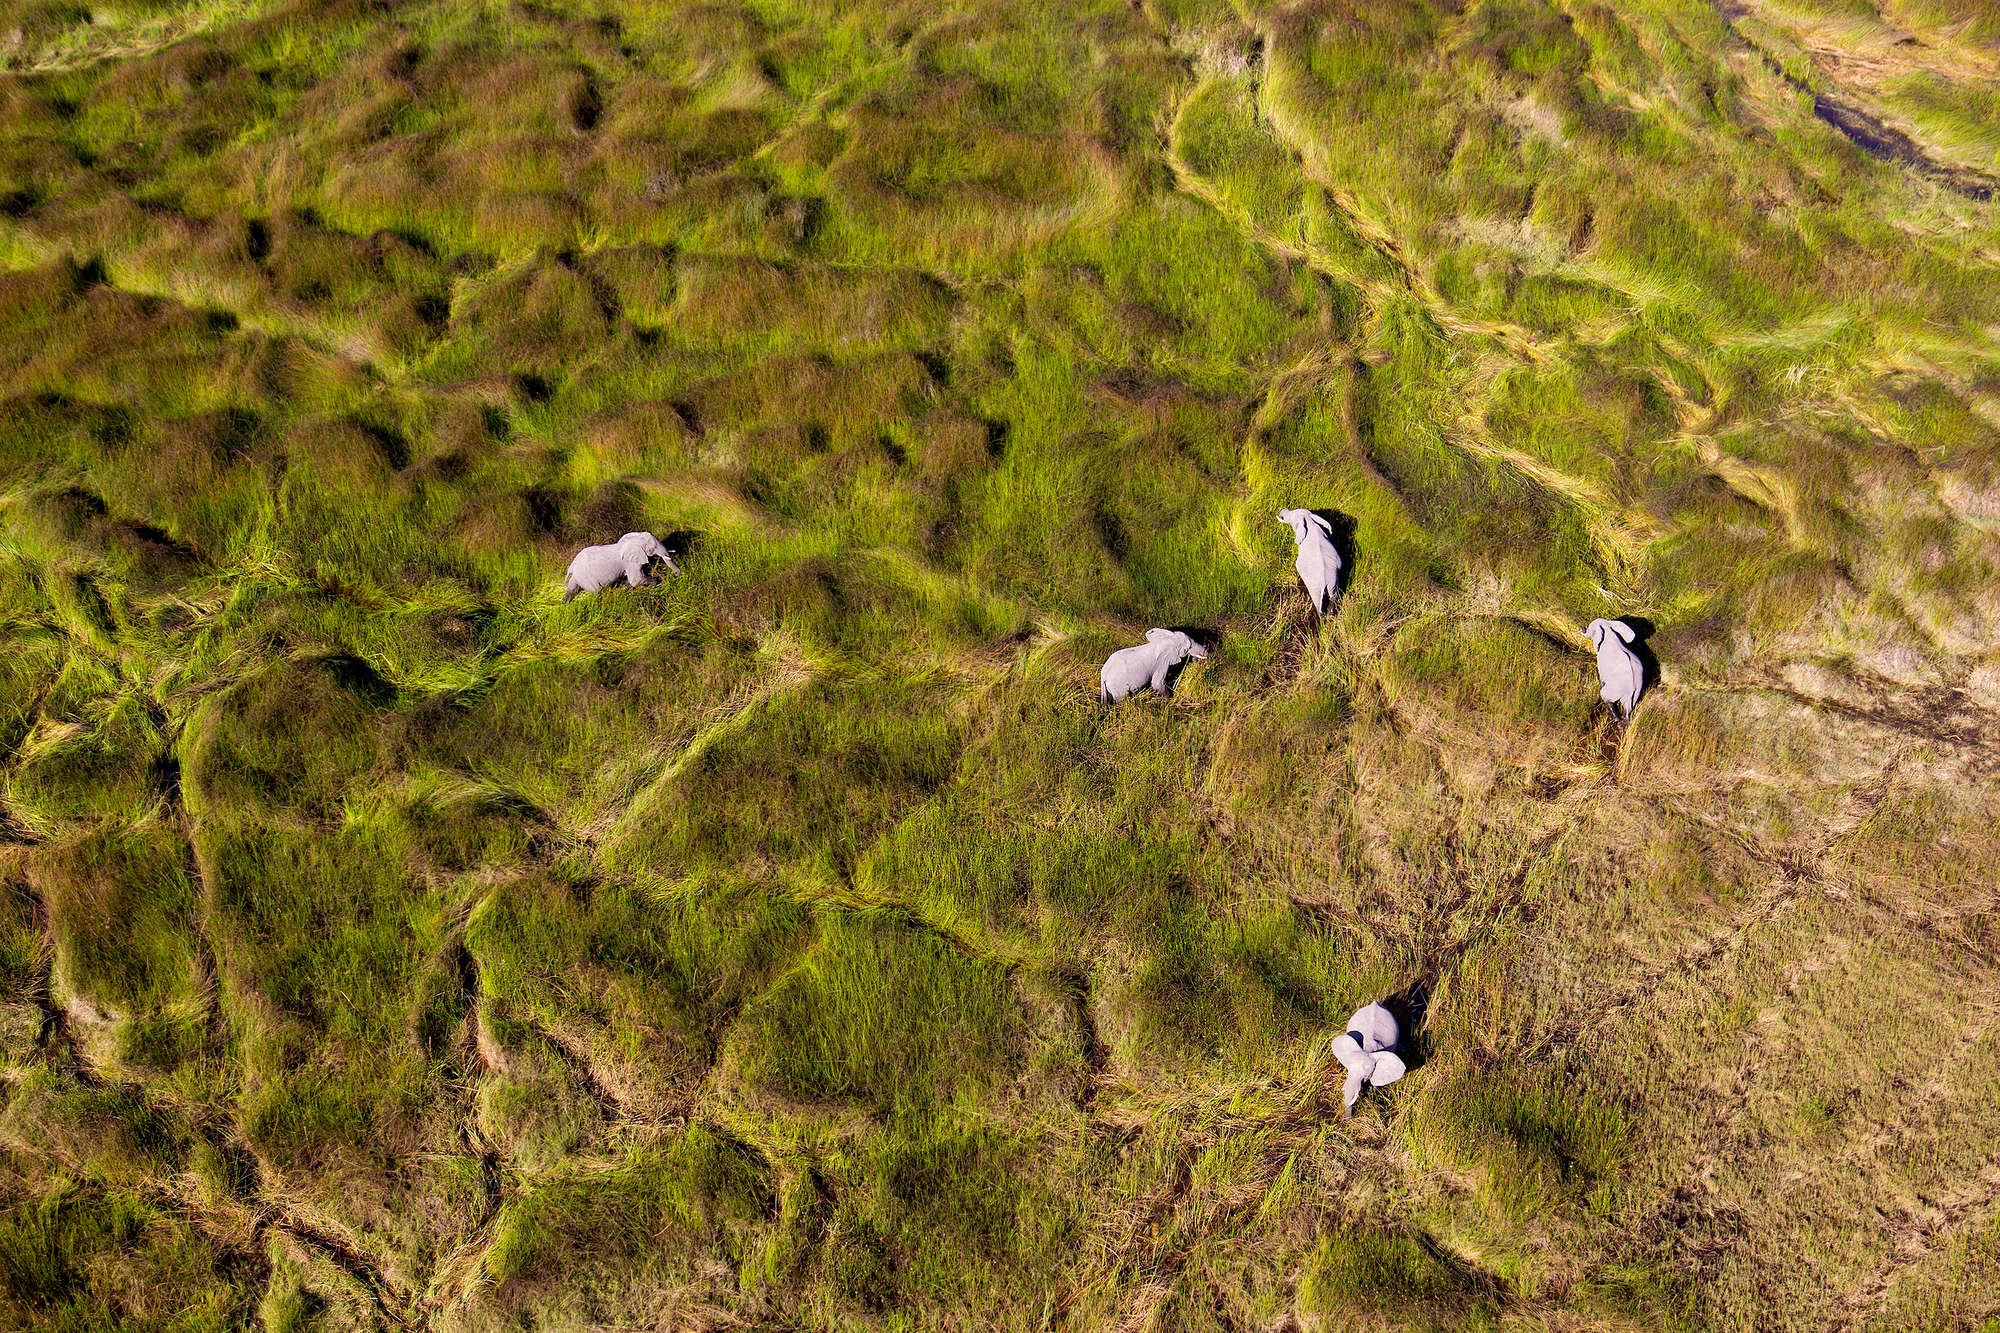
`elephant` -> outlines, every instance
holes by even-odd
[[[614,544],[586,547],[576,555],[568,567],[564,603],[580,592],[595,592],[623,581],[634,588],[657,582],[645,572],[653,560],[661,560],[677,574],[682,573],[664,546],[649,532],[626,533]]]
[[[1324,518],[1308,509],[1288,509],[1279,512],[1277,517],[1291,528],[1297,548],[1296,570],[1311,602],[1316,618],[1322,618],[1331,612],[1342,569],[1342,559],[1330,540],[1331,526]]]
[[[1399,1027],[1393,1014],[1380,1003],[1369,1003],[1349,1017],[1346,1031],[1332,1041],[1332,1052],[1347,1071],[1344,1087],[1344,1115],[1350,1115],[1365,1086],[1380,1087],[1398,1081],[1407,1071],[1404,1061],[1393,1051],[1399,1040]]]
[[[1168,677],[1172,669],[1188,658],[1204,661],[1210,654],[1185,633],[1156,627],[1146,631],[1147,643],[1120,650],[1109,657],[1100,671],[1100,701],[1109,705],[1149,685],[1153,692],[1163,696],[1169,694]]]
[[[1586,633],[1596,646],[1598,670],[1602,684],[1600,697],[1621,721],[1628,721],[1644,687],[1644,668],[1640,658],[1628,646],[1635,638],[1633,629],[1621,620],[1598,618],[1589,624]]]

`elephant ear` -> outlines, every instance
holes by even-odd
[[[1325,518],[1310,510],[1301,511],[1305,521],[1317,527],[1324,533],[1330,536],[1332,531],[1332,526]]]
[[[1343,1033],[1341,1036],[1334,1038],[1330,1045],[1331,1052],[1345,1069],[1365,1077],[1367,1071],[1367,1058],[1360,1045],[1352,1036]]]
[[[1155,627],[1147,630],[1146,637],[1147,641],[1155,644],[1169,642],[1176,636],[1176,631]]]
[[[1625,643],[1630,644],[1635,640],[1635,632],[1632,627],[1621,620],[1610,620],[1605,622]]]
[[[1604,642],[1605,628],[1608,622],[1600,618],[1592,621],[1586,628],[1586,635],[1594,645],[1601,648]]]
[[[1368,1072],[1368,1083],[1378,1087],[1385,1086],[1398,1080],[1406,1074],[1407,1068],[1401,1058],[1391,1052],[1380,1052],[1375,1055],[1372,1069]]]

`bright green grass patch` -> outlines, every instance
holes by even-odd
[[[1402,1233],[1359,1226],[1342,1228],[1322,1241],[1312,1255],[1302,1294],[1306,1304],[1324,1317],[1350,1311],[1411,1321],[1411,1326],[1427,1329],[1472,1329],[1496,1327],[1497,1311],[1492,1291],[1459,1258],[1441,1250],[1435,1239],[1421,1233]]]
[[[2000,88],[1990,83],[1952,82],[1934,74],[1912,76],[1899,82],[1891,92],[1891,104],[1916,123],[1927,141],[1944,145],[1955,158],[1982,169],[1991,169],[2000,159]]]
[[[885,915],[832,912],[824,917],[819,942],[805,960],[745,1013],[734,1055],[750,1088],[794,1102],[856,1105],[893,1119],[925,1116],[955,1105],[971,1109],[1020,1066],[1024,1019],[1004,968]]]
[[[486,1270],[495,1281],[545,1284],[580,1276],[598,1277],[613,1266],[637,1264],[678,1277],[697,1270],[700,1259],[712,1257],[733,1268],[745,1260],[772,1206],[754,1156],[743,1146],[698,1125],[606,1172],[550,1179],[503,1215],[496,1237],[485,1258]]]
[[[174,1217],[125,1194],[105,1193],[62,1182],[38,1200],[11,1202],[0,1213],[0,1308],[25,1326],[78,1332],[119,1326],[106,1305],[115,1300],[123,1318],[182,1333],[203,1333],[235,1327],[241,1316],[240,1305],[220,1279],[226,1258],[214,1244]],[[139,1287],[122,1291],[121,1273],[145,1278]]]
[[[922,800],[950,775],[956,752],[956,726],[936,709],[934,691],[883,681],[827,682],[747,703],[730,719],[719,721],[666,772],[657,777],[621,817],[611,853],[612,865],[652,876],[704,883],[738,877],[828,887],[846,879],[856,855],[904,808]]]

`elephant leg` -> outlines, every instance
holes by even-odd
[[[1151,689],[1156,696],[1169,697],[1169,691],[1167,679],[1171,666],[1163,666],[1153,674],[1150,683]]]

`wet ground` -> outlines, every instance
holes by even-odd
[[[1738,36],[1759,53],[1767,66],[1794,88],[1813,97],[1815,115],[1873,158],[1907,167],[1922,176],[1969,199],[1991,202],[2000,186],[2000,179],[1969,168],[1949,166],[1936,160],[1917,141],[1855,105],[1824,94],[1792,75],[1737,28],[1738,21],[1756,16],[1754,10],[1737,0],[1717,0],[1715,8]]]

